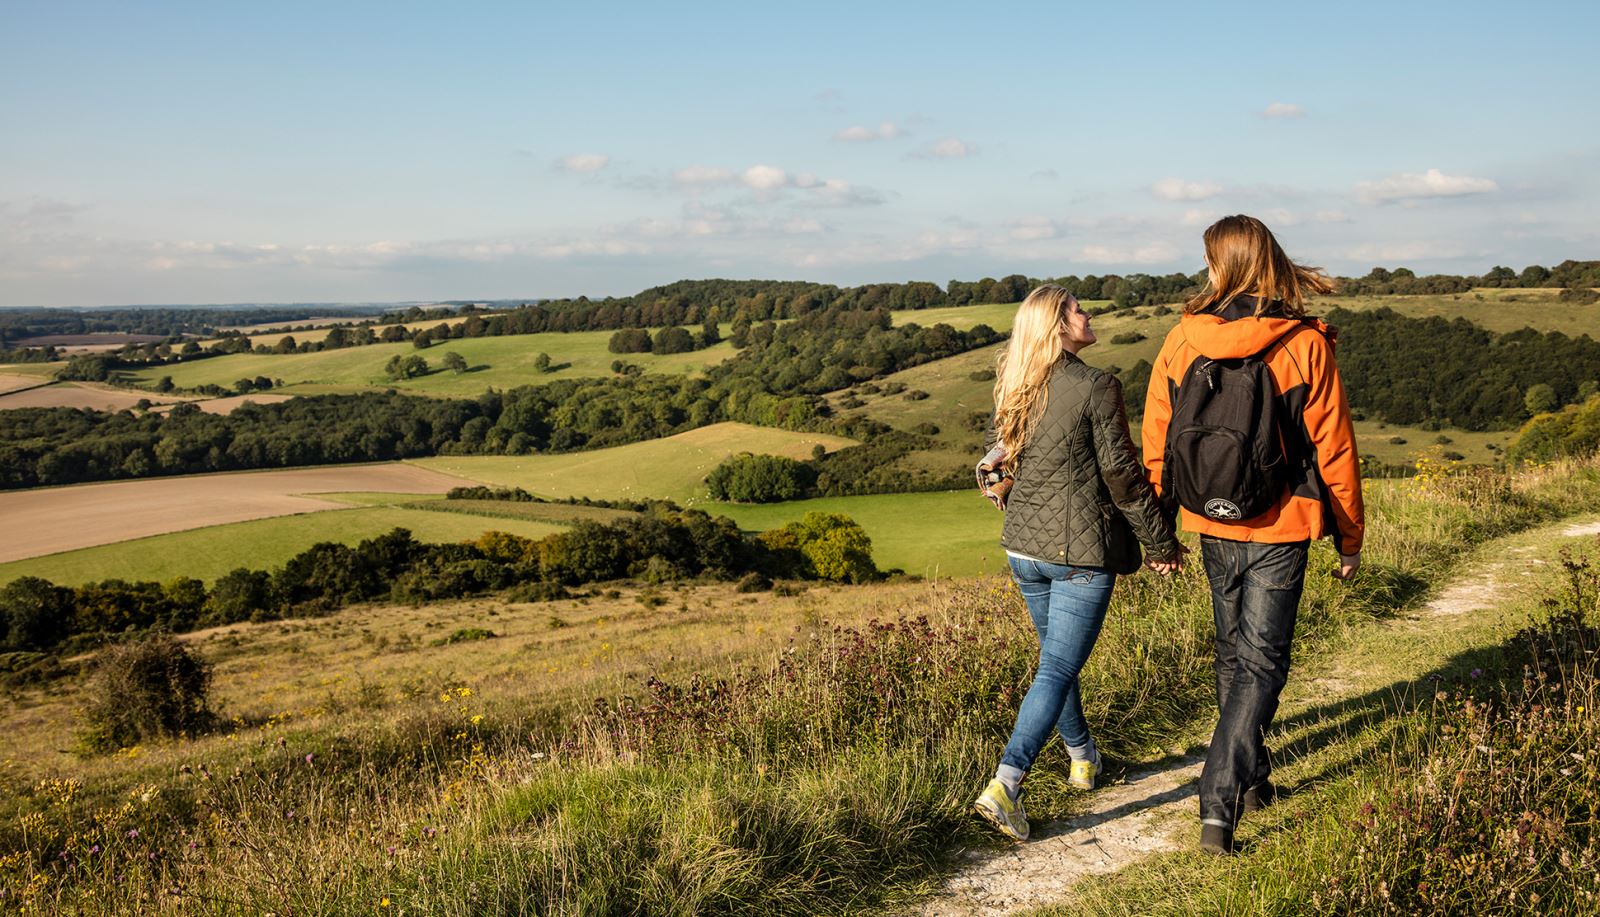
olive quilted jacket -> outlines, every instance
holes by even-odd
[[[1117,573],[1134,573],[1141,565],[1140,543],[1157,560],[1175,559],[1179,552],[1174,527],[1147,480],[1130,436],[1119,380],[1111,374],[1087,365],[1075,355],[1065,353],[1050,377],[1047,398],[1020,457],[1010,463],[1015,482],[1006,502],[1001,544],[1008,550],[1055,563],[1104,568]],[[996,438],[991,425],[989,446]]]

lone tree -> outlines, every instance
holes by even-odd
[[[441,360],[443,368],[457,374],[465,373],[469,367],[467,361],[459,353],[451,351],[442,355]]]
[[[547,373],[552,371],[551,357],[547,353],[542,352],[537,355],[534,363],[536,370],[541,373]]]
[[[1546,383],[1538,383],[1529,387],[1525,393],[1524,403],[1527,411],[1531,416],[1552,411],[1558,406],[1558,399],[1554,388]]]
[[[110,751],[153,738],[168,738],[195,734],[211,726],[213,718],[207,699],[212,667],[169,634],[159,634],[103,651],[92,678],[85,707],[87,723],[81,737],[84,746],[91,751]]]

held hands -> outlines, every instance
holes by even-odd
[[[1170,576],[1180,571],[1183,566],[1183,555],[1189,553],[1189,549],[1180,543],[1178,547],[1178,553],[1169,559],[1160,561],[1152,560],[1147,560],[1147,566],[1156,573],[1163,576]]]
[[[1336,579],[1347,581],[1353,577],[1359,568],[1360,564],[1360,552],[1354,554],[1340,555],[1340,563],[1338,567],[1332,574]]]

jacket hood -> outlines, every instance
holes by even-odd
[[[1302,325],[1310,325],[1331,339],[1330,329],[1321,320],[1274,317],[1246,317],[1229,320],[1212,313],[1185,314],[1180,321],[1180,328],[1189,345],[1209,359],[1238,359],[1259,353]]]

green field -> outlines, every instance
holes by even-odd
[[[1557,289],[1497,289],[1481,288],[1469,293],[1408,296],[1332,296],[1316,301],[1314,312],[1325,313],[1337,305],[1354,311],[1386,307],[1412,317],[1464,318],[1493,332],[1504,333],[1530,327],[1540,332],[1558,331],[1571,336],[1584,335],[1600,337],[1600,303],[1580,304],[1560,301]]]
[[[998,332],[1009,332],[1020,303],[997,303],[897,311],[892,314],[894,325],[901,325],[914,323],[926,327],[941,323],[949,325],[959,330],[967,330],[979,324],[986,324]],[[1109,304],[1109,300],[1081,300],[1079,304],[1088,310]]]
[[[194,388],[208,383],[230,389],[238,379],[264,376],[285,382],[284,392],[304,394],[379,388],[442,396],[474,396],[491,387],[508,388],[563,379],[611,376],[611,362],[620,359],[658,373],[695,373],[725,360],[735,352],[728,341],[703,350],[663,356],[640,354],[616,355],[607,350],[612,331],[521,335],[450,340],[419,351],[411,343],[380,344],[303,354],[237,354],[142,369],[124,374],[126,380],[139,387],[152,388],[161,377],[170,375],[178,388]],[[395,355],[421,355],[436,371],[418,378],[391,382],[384,373],[384,365]],[[471,369],[459,374],[439,369],[441,359],[446,352],[460,353]],[[540,353],[547,353],[557,371],[540,374],[533,366]]]
[[[267,568],[277,566],[316,543],[329,541],[350,544],[385,533],[398,526],[408,528],[420,542],[447,542],[474,539],[486,531],[500,530],[535,539],[564,529],[559,524],[432,511],[423,508],[380,505],[293,515],[194,529],[0,564],[0,584],[22,576],[38,576],[66,586],[113,578],[163,581],[182,575],[210,581],[238,567]]]
[[[669,499],[688,504],[705,497],[704,477],[726,458],[745,452],[808,459],[817,443],[832,451],[855,443],[843,437],[801,433],[737,423],[719,423],[665,438],[594,451],[551,455],[507,456],[444,456],[412,460],[418,466],[497,486],[523,488],[539,496],[551,498],[588,497],[599,499]]]
[[[780,527],[811,512],[841,513],[861,524],[871,538],[873,558],[881,569],[899,568],[908,573],[933,577],[968,576],[1005,570],[1006,558],[998,543],[1003,516],[974,491],[963,491],[824,498],[763,505],[710,503],[699,506],[709,513],[731,517],[746,531],[760,531]]]

